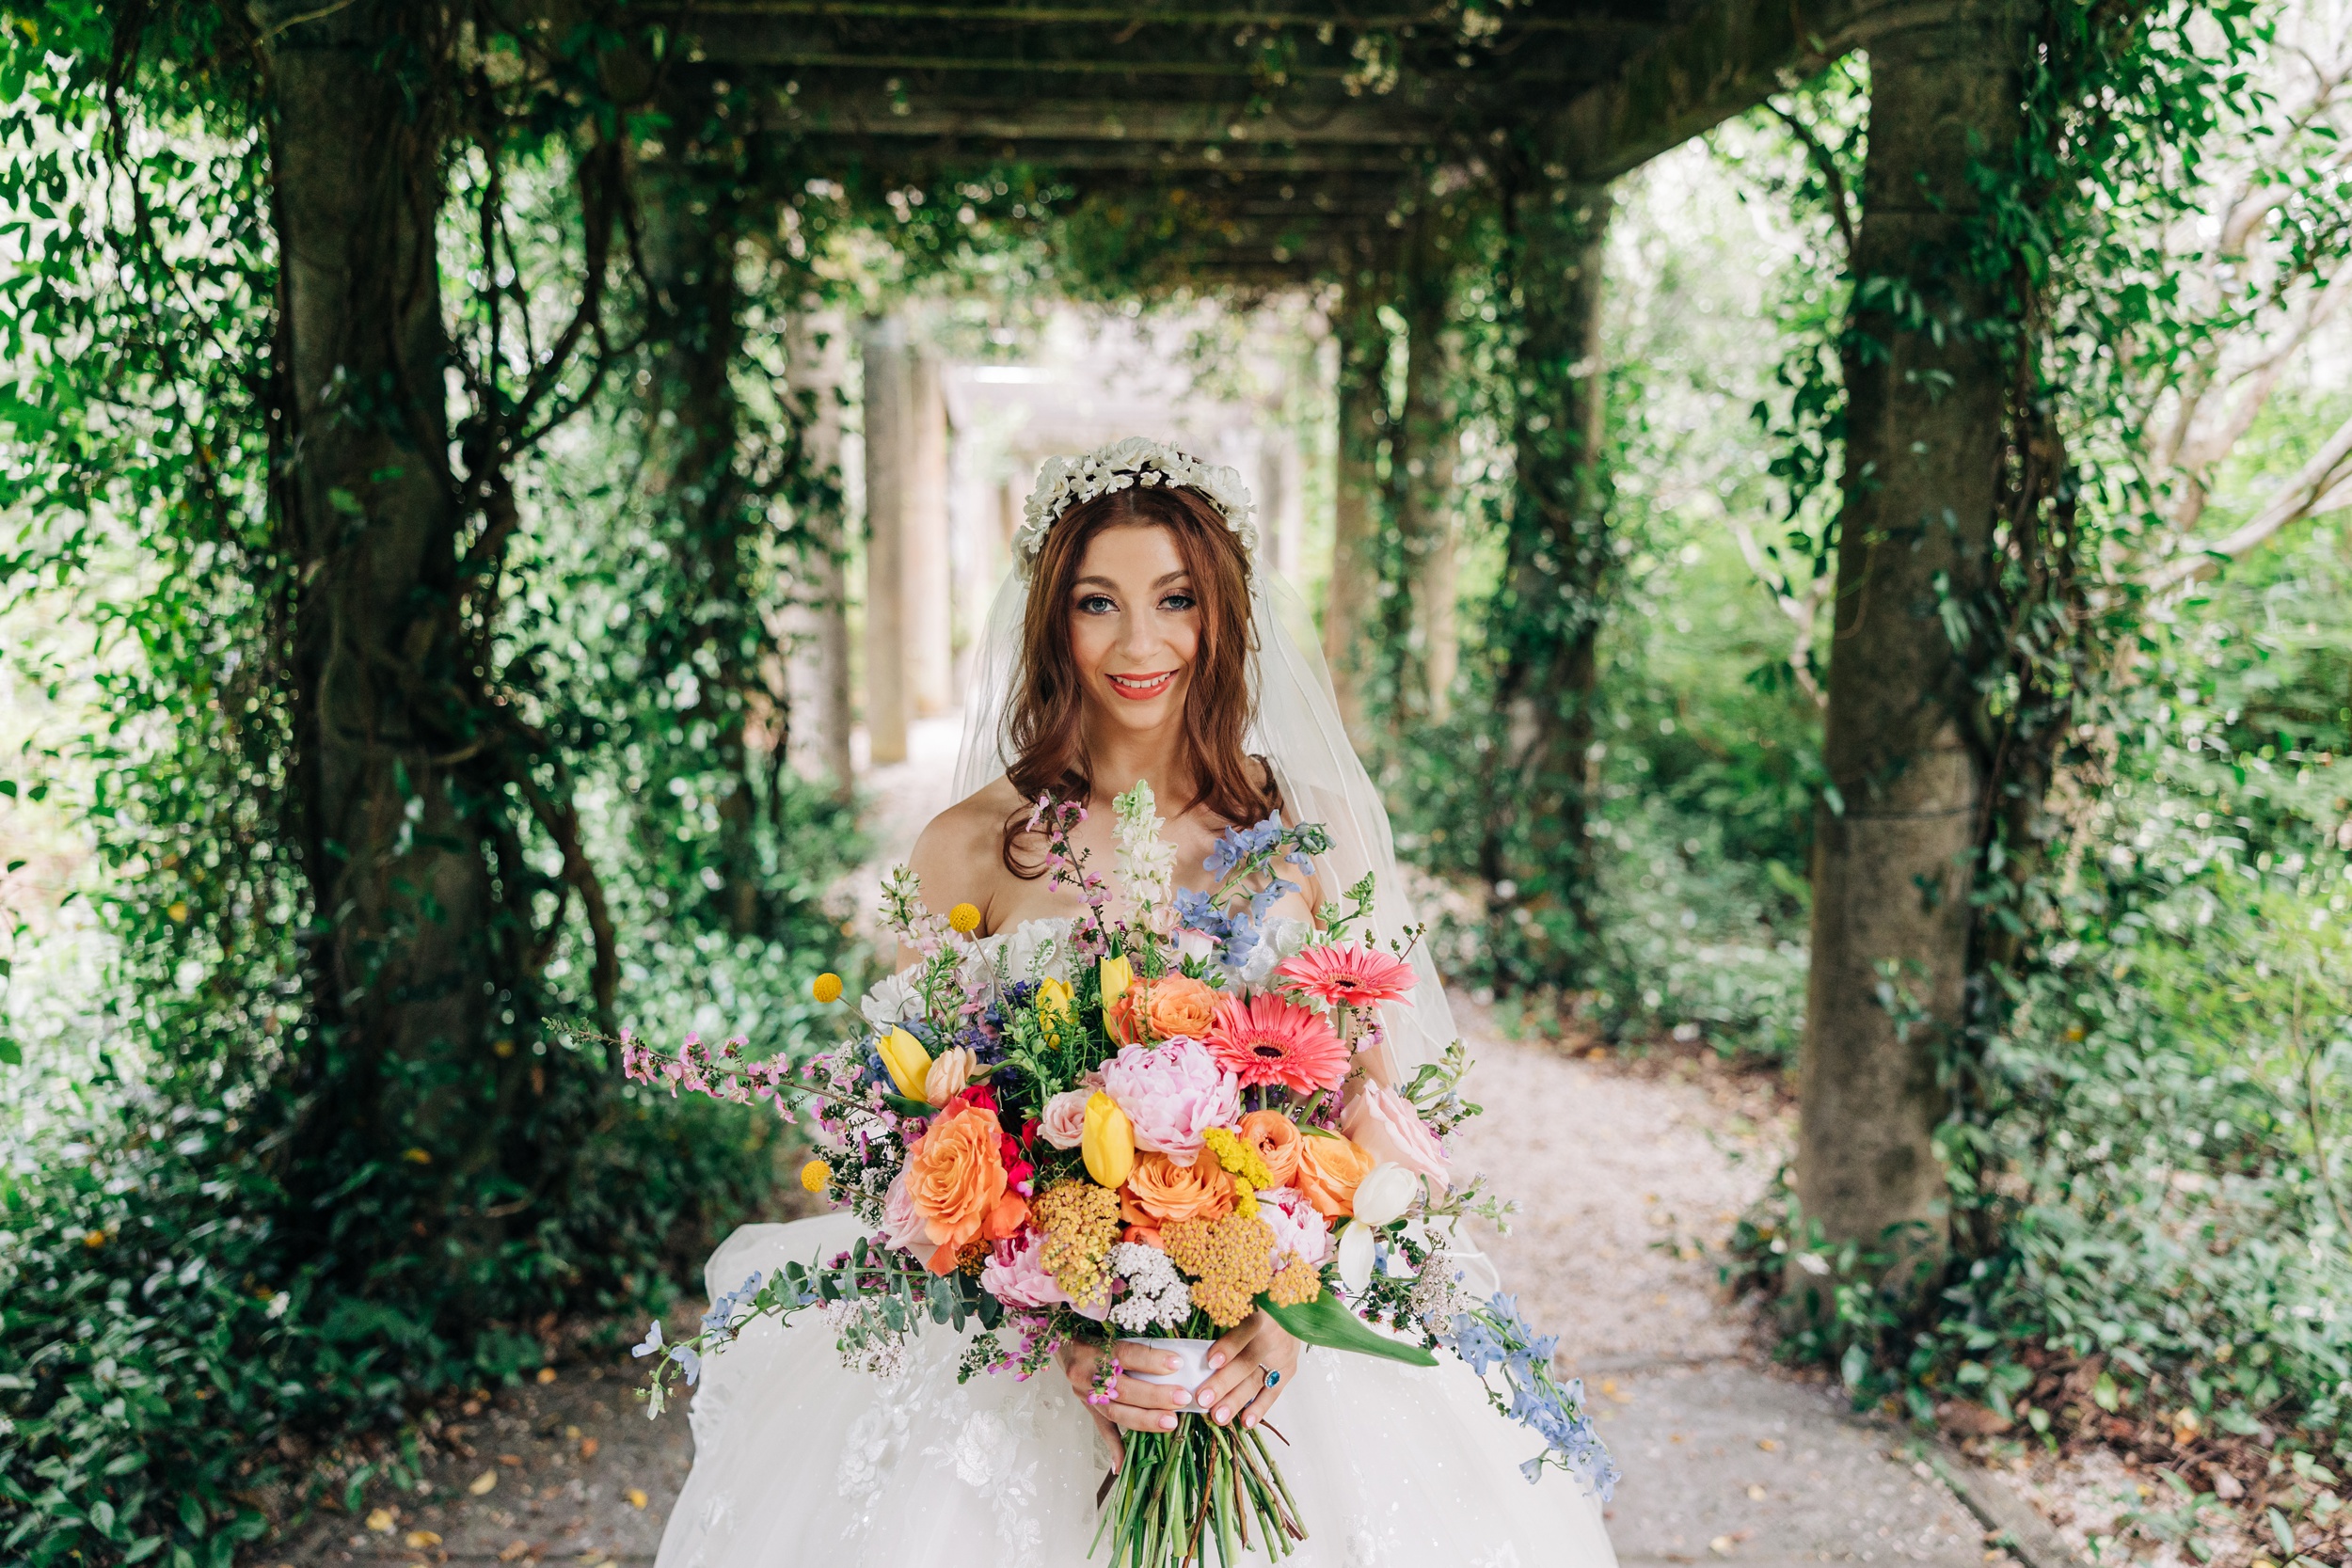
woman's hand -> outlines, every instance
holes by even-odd
[[[1260,1309],[1217,1340],[1207,1358],[1214,1373],[1196,1392],[1197,1404],[1220,1425],[1238,1418],[1243,1426],[1253,1428],[1266,1416],[1295,1373],[1302,1347],[1270,1315]]]
[[[1181,1418],[1174,1412],[1192,1405],[1192,1396],[1184,1389],[1124,1376],[1116,1379],[1114,1401],[1086,1405],[1112,1452],[1112,1469],[1117,1472],[1123,1451],[1118,1429],[1150,1432],[1172,1432]],[[1057,1354],[1075,1396],[1085,1402],[1094,1391],[1097,1374],[1105,1353],[1098,1346],[1066,1342]],[[1123,1340],[1109,1349],[1123,1370],[1157,1373],[1174,1370],[1179,1360],[1172,1353]]]

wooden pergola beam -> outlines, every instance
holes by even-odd
[[[1948,0],[1708,0],[1680,25],[1641,51],[1603,84],[1578,96],[1551,119],[1551,142],[1579,181],[1602,184],[1763,102],[1767,97],[1822,69],[1882,29],[1950,15],[1957,8]]]
[[[1235,149],[1248,147],[1417,149],[1439,139],[1440,127],[1433,118],[1394,105],[1367,105],[1295,118],[1278,111],[1253,114],[1245,104],[1094,100],[1017,103],[930,96],[906,99],[902,110],[882,95],[778,91],[768,116],[773,127],[801,133],[893,140],[960,138],[997,142],[1102,143],[1142,150],[1161,144]]]

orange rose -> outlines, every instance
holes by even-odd
[[[1201,981],[1177,974],[1150,980],[1137,979],[1112,1007],[1113,1032],[1125,1043],[1146,1043],[1179,1037],[1198,1038],[1210,1027],[1220,994]]]
[[[926,1223],[926,1235],[938,1247],[926,1265],[936,1275],[953,1271],[960,1252],[976,1241],[1007,1239],[1017,1232],[1026,1218],[1026,1201],[1009,1189],[1000,1152],[1003,1131],[993,1111],[970,1106],[937,1121],[909,1152],[906,1169],[907,1190],[912,1206]]]
[[[1141,1153],[1123,1189],[1122,1212],[1128,1222],[1155,1228],[1161,1224],[1190,1220],[1221,1218],[1232,1211],[1233,1196],[1232,1179],[1213,1161],[1202,1159],[1188,1166],[1176,1164],[1162,1152]]]
[[[1352,1215],[1355,1190],[1373,1166],[1374,1161],[1359,1146],[1343,1136],[1307,1135],[1298,1138],[1298,1164],[1295,1185],[1313,1208],[1329,1219]]]
[[[1255,1148],[1266,1166],[1275,1186],[1291,1186],[1299,1167],[1302,1138],[1294,1120],[1276,1111],[1257,1110],[1243,1117],[1239,1124],[1240,1136]]]
[[[1152,1224],[1130,1223],[1124,1227],[1120,1240],[1128,1243],[1143,1245],[1165,1251],[1166,1243],[1160,1229]]]

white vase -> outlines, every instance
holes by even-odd
[[[1178,1358],[1179,1365],[1168,1372],[1148,1373],[1137,1370],[1122,1369],[1120,1376],[1157,1385],[1182,1387],[1188,1393],[1194,1392],[1210,1378],[1214,1370],[1208,1364],[1208,1355],[1216,1341],[1199,1338],[1145,1338],[1126,1341],[1174,1354]],[[1181,1414],[1200,1414],[1198,1405],[1182,1408]]]

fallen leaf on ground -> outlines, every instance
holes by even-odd
[[[1757,1439],[1757,1446],[1760,1449],[1768,1452],[1777,1450],[1780,1445],[1776,1440],[1768,1437]]]
[[[500,1562],[512,1562],[529,1554],[531,1549],[528,1541],[517,1539],[497,1553]]]
[[[542,1385],[553,1384],[557,1379],[557,1371],[551,1367],[542,1367],[536,1374],[536,1381]]]
[[[580,1458],[584,1460],[594,1458],[600,1446],[597,1438],[592,1436],[581,1439],[579,1451]]]
[[[1764,1500],[1768,1495],[1767,1490],[1763,1485],[1751,1483],[1746,1490],[1747,1496],[1752,1500]]]
[[[369,1530],[378,1532],[389,1532],[394,1528],[394,1514],[387,1508],[378,1508],[373,1510],[366,1516],[365,1525]]]
[[[485,1495],[497,1486],[499,1479],[496,1469],[485,1471],[468,1485],[468,1491],[472,1495],[478,1497]]]
[[[1725,1535],[1719,1535],[1708,1542],[1709,1550],[1720,1556],[1729,1557],[1736,1544],[1732,1537]]]
[[[442,1544],[442,1538],[438,1533],[429,1530],[419,1529],[408,1531],[405,1538],[405,1544],[410,1548],[416,1550],[437,1547]]]
[[[499,1457],[499,1464],[510,1467],[519,1467],[523,1462],[520,1456],[510,1453],[501,1453]]]
[[[629,1488],[625,1495],[631,1507],[642,1510],[647,1506],[648,1500],[647,1493],[638,1488]]]

